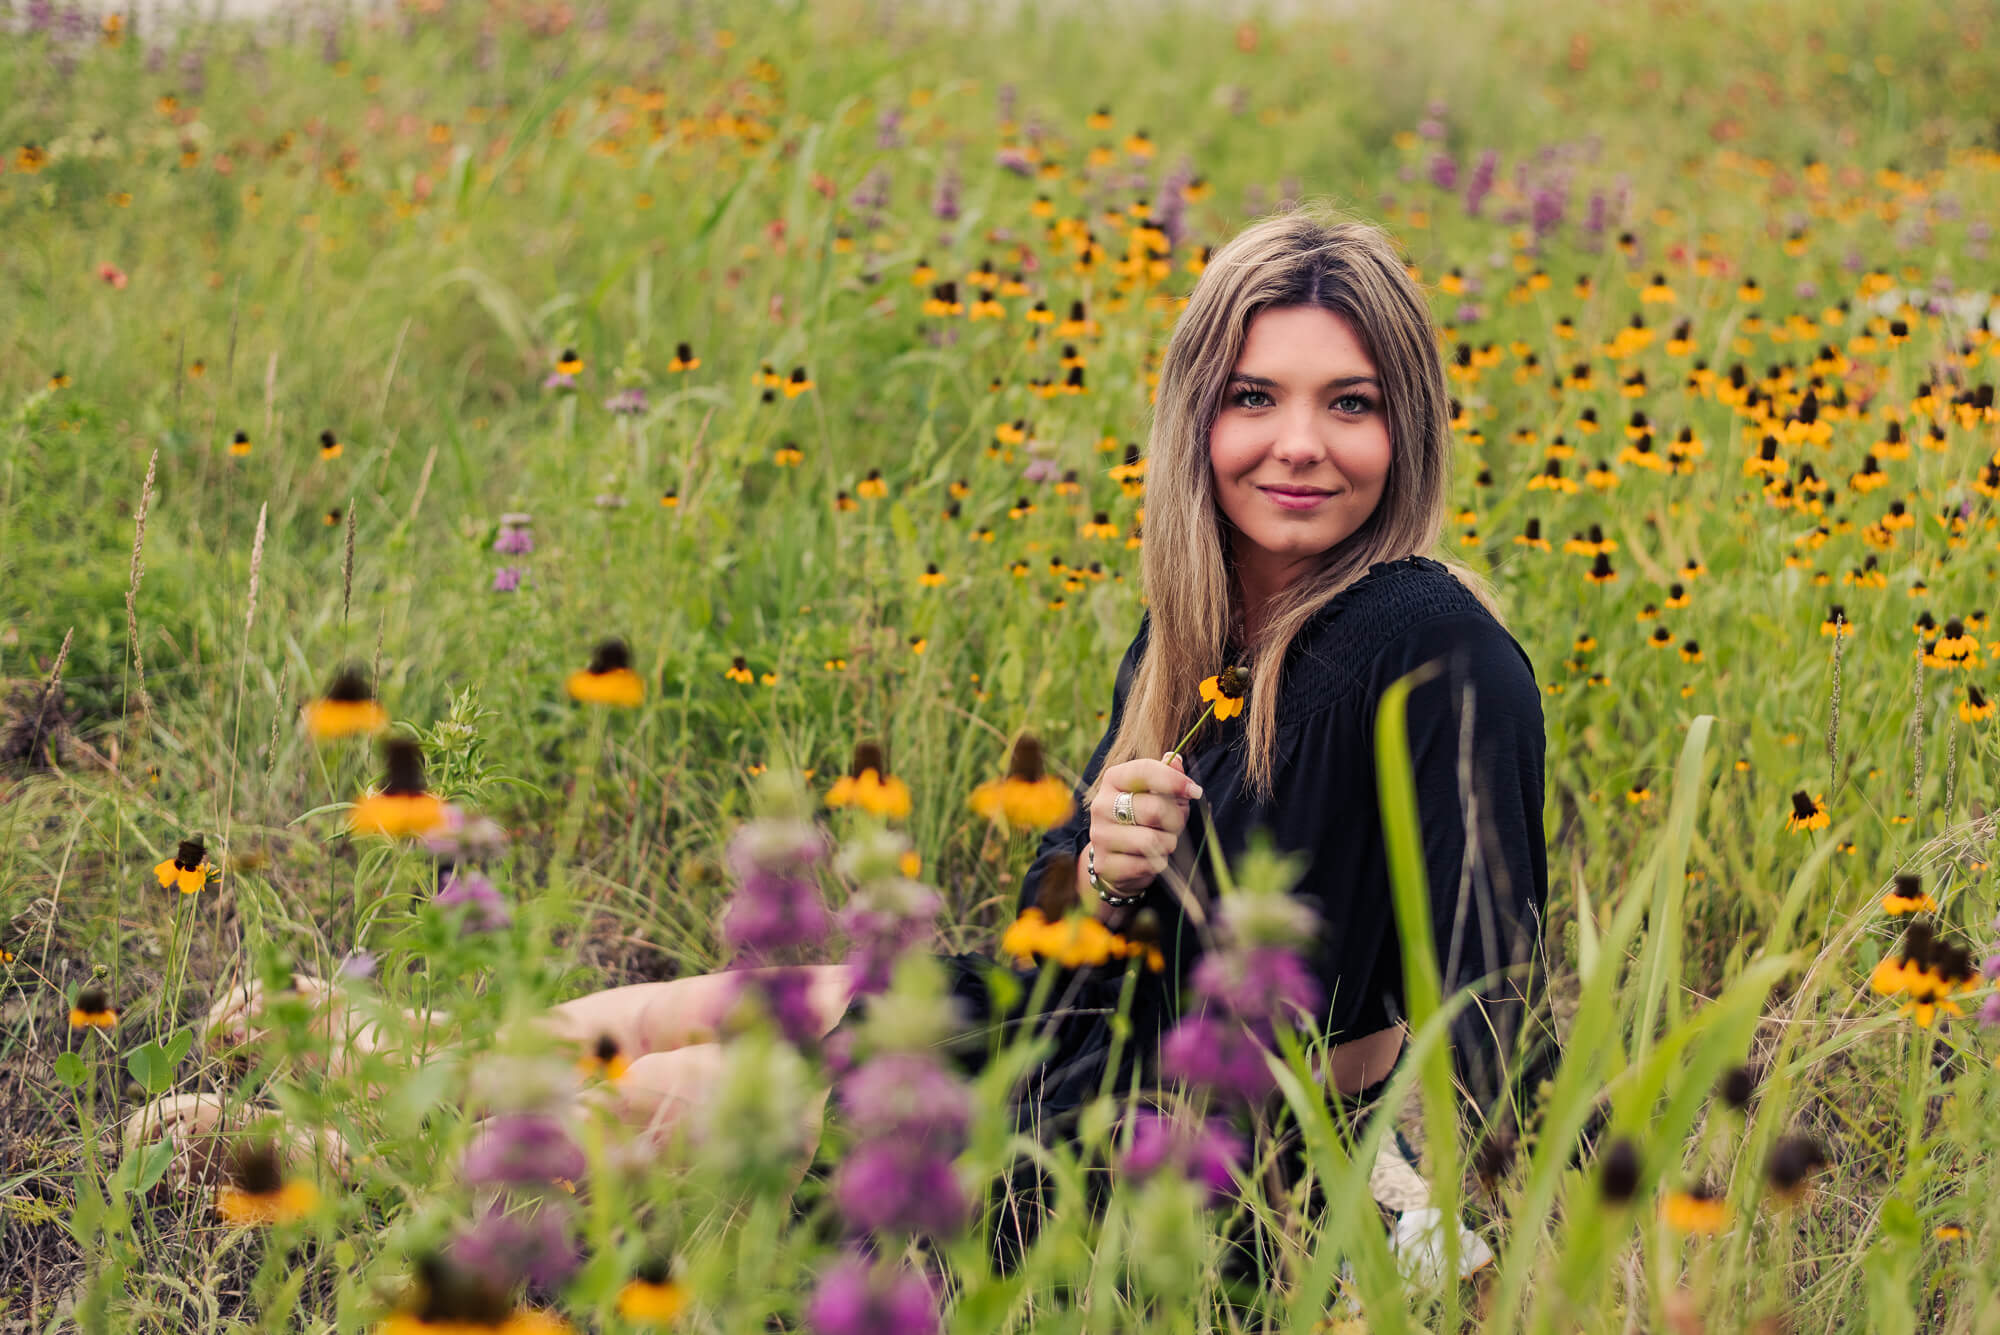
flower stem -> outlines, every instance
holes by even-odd
[[[1214,712],[1215,702],[1211,700],[1201,715],[1168,754],[1170,755],[1178,754],[1195,732]]]

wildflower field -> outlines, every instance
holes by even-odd
[[[39,1331],[1406,1331],[2000,1330],[2000,880],[1996,880],[2000,355],[2000,65],[1986,3],[1361,4],[1345,17],[1023,8],[437,1],[168,27],[14,1],[0,55],[0,1134],[0,1324]],[[1495,1259],[1461,1283],[1393,1248],[1368,1186],[1389,1116],[1353,1142],[1311,1072],[1311,1037],[1278,1029],[1258,1115],[1132,1121],[1110,1088],[1075,1142],[1041,1146],[1004,1112],[1025,1041],[967,1080],[940,1059],[934,952],[981,950],[1136,974],[1146,943],[1016,914],[1022,871],[1104,728],[1118,659],[1139,623],[1149,397],[1167,334],[1206,257],[1247,221],[1313,198],[1388,227],[1433,301],[1460,442],[1446,555],[1490,575],[1544,694],[1553,1005],[1567,1055],[1518,1143],[1446,1117],[1448,999],[1413,994],[1411,1048],[1391,1089],[1445,1216],[1460,1214]],[[800,1035],[806,972],[757,971],[691,1080],[707,1097],[671,1144],[650,1149],[603,1116],[643,1044],[583,1025],[555,1043],[535,1016],[593,990],[731,967],[857,960],[878,994],[848,1045]],[[1058,1204],[1025,1254],[996,1265],[991,1238],[1019,1154],[1040,1163]],[[1287,922],[1288,869],[1261,856],[1234,871],[1239,946]],[[1267,1188],[1269,1121],[1300,1130],[1323,1209]],[[1407,840],[1394,748],[1382,750],[1386,823]]]

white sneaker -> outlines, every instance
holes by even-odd
[[[1444,1261],[1441,1229],[1442,1211],[1432,1206],[1407,1210],[1398,1217],[1391,1235],[1391,1248],[1406,1279],[1411,1283],[1433,1288],[1440,1282]],[[1468,1278],[1496,1258],[1484,1241],[1460,1222],[1458,1226],[1458,1273],[1460,1279]]]

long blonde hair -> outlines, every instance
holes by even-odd
[[[1260,803],[1273,793],[1279,682],[1287,648],[1314,616],[1374,564],[1419,554],[1441,561],[1499,619],[1502,612],[1485,578],[1438,551],[1451,485],[1452,441],[1450,396],[1428,303],[1386,232],[1315,201],[1248,226],[1213,255],[1188,298],[1162,361],[1147,449],[1145,537],[1140,571],[1148,599],[1149,631],[1104,768],[1140,756],[1162,757],[1201,713],[1198,684],[1221,670],[1230,632],[1238,617],[1225,517],[1216,498],[1209,449],[1210,432],[1255,314],[1268,307],[1319,306],[1348,320],[1375,362],[1390,430],[1392,458],[1380,502],[1365,522],[1271,601],[1249,652],[1254,668],[1245,719],[1248,793]]]

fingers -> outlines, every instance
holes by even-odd
[[[1202,789],[1181,769],[1161,761],[1144,758],[1136,758],[1113,767],[1106,774],[1100,792],[1107,789],[1165,795],[1184,802],[1202,797]]]

